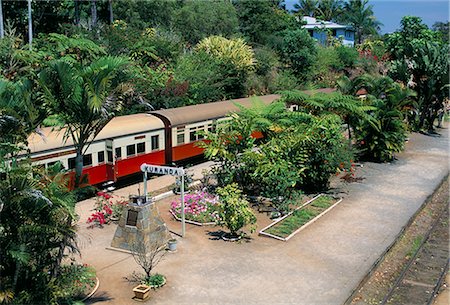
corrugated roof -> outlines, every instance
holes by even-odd
[[[302,27],[306,29],[323,28],[328,29],[346,29],[350,30],[354,29],[351,26],[347,25],[341,25],[330,21],[326,21],[318,20],[314,17],[304,16],[302,20],[307,22],[307,24],[303,26]]]
[[[152,114],[160,115],[166,117],[170,122],[172,126],[182,125],[226,116],[228,114],[234,111],[238,111],[240,109],[234,104],[237,103],[247,107],[251,106],[253,101],[256,99],[260,100],[266,104],[268,104],[277,99],[281,96],[276,94],[270,95],[237,99],[218,102],[194,105],[176,108],[159,110],[150,112]]]
[[[148,114],[135,114],[116,117],[111,120],[96,137],[95,141],[123,136],[131,134],[144,132],[150,130],[160,129],[164,128],[163,122],[157,118]],[[63,137],[65,130],[52,130],[52,127],[47,127],[42,129],[42,133],[44,137],[35,133],[31,134],[28,140],[28,146],[32,153],[63,147],[69,147],[73,145],[73,141],[69,138],[65,144],[63,140]]]

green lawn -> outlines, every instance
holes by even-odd
[[[336,202],[335,198],[328,196],[324,196],[322,195],[307,206],[298,210],[294,211],[292,214],[268,229],[264,232],[274,235],[285,238],[287,237],[299,228],[314,218]]]

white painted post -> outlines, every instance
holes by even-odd
[[[144,181],[144,195],[145,200],[144,204],[146,204],[148,202],[147,195],[147,172],[144,172],[143,176],[144,175],[143,183]]]
[[[180,185],[181,192],[181,213],[182,231],[182,237],[185,237],[185,210],[184,193],[184,175],[185,174],[181,175],[181,187]]]

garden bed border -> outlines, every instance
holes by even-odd
[[[191,224],[199,226],[207,226],[216,225],[216,223],[214,222],[208,222],[202,223],[186,219],[185,218],[185,222]],[[178,217],[177,217],[175,213],[170,209],[169,211],[175,219],[175,220],[180,221],[182,220]]]
[[[321,213],[303,225],[293,232],[288,236],[284,238],[279,236],[264,232],[264,231],[282,221],[298,210],[305,207],[310,204],[321,196],[326,195],[324,194],[319,194],[306,202],[292,211],[265,227],[259,231],[259,234],[274,238],[283,241],[287,241],[291,238],[296,234],[310,225],[316,221],[333,208],[343,200],[344,199],[340,198],[333,204]]]

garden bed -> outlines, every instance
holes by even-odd
[[[291,212],[262,229],[259,233],[261,235],[268,236],[279,240],[286,241],[293,237],[296,234],[314,222],[342,201],[342,198],[337,199],[327,195],[320,194],[313,198]]]
[[[185,204],[185,222],[191,224],[199,226],[215,225],[218,218],[217,206],[218,204],[218,199],[217,197],[206,192],[198,191],[192,194],[186,194],[184,198]],[[169,211],[177,221],[181,221],[181,202],[177,200],[171,203],[171,208]]]

